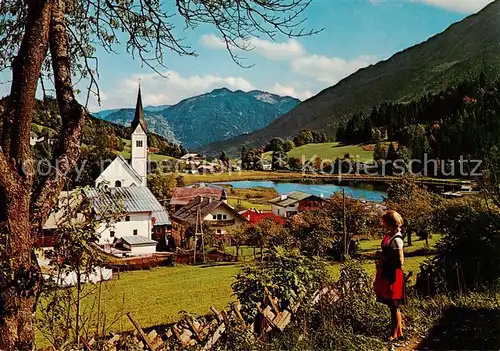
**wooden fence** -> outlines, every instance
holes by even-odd
[[[264,339],[271,332],[282,332],[291,322],[293,317],[300,305],[300,301],[289,303],[287,308],[283,308],[278,299],[272,296],[268,290],[264,288],[265,298],[261,303],[256,304],[258,315],[254,323],[248,324],[242,316],[240,303],[236,303],[219,312],[215,307],[211,307],[211,314],[205,317],[195,318],[187,314],[177,322],[162,331],[158,328],[153,328],[148,334],[134,319],[130,312],[126,314],[134,328],[134,332],[126,334],[110,334],[102,344],[93,339],[87,340],[81,337],[82,345],[80,349],[71,349],[77,351],[83,350],[90,351],[96,350],[113,351],[128,349],[158,351],[176,350],[183,349],[208,351],[213,349],[224,335],[233,329],[240,333],[246,331],[256,339]],[[334,302],[339,298],[336,290],[329,288],[324,288],[315,293],[312,300],[313,305],[317,303],[324,297],[328,302]],[[53,347],[42,349],[42,351],[56,351]]]

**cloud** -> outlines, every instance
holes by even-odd
[[[308,90],[309,89],[302,90],[296,87],[289,85],[284,85],[277,83],[273,84],[275,85],[269,87],[267,90],[268,91],[275,94],[282,96],[288,96],[295,97],[302,101],[303,101],[313,96],[315,94]]]
[[[203,34],[202,36],[201,34],[199,41],[204,47],[214,49],[226,49],[226,46],[225,41],[213,34]]]
[[[315,78],[318,82],[331,84],[335,84],[340,80],[361,68],[365,67],[377,60],[374,56],[362,55],[349,61],[339,57],[331,57],[310,53],[304,48],[300,42],[295,39],[290,39],[285,42],[274,42],[257,38],[252,38],[247,41],[253,52],[257,54],[273,61],[287,61],[293,73],[304,76]],[[219,49],[225,48],[222,39],[213,34],[200,36],[200,41],[206,48]]]
[[[287,60],[302,56],[307,53],[306,51],[300,42],[295,39],[290,39],[285,42],[274,42],[253,37],[247,40],[238,42],[238,45],[242,48],[244,48],[250,52],[256,53],[266,58],[276,61]],[[203,34],[198,41],[207,48],[214,49],[226,49],[226,44],[223,39],[213,34]],[[234,47],[234,50],[239,51],[243,51],[236,47]]]
[[[461,13],[465,14],[469,14],[477,12],[495,0],[410,0],[410,2],[418,2],[426,4],[432,6],[441,8],[449,11]],[[376,0],[374,1],[380,1]]]
[[[174,104],[183,99],[208,92],[214,89],[224,87],[234,90],[240,89],[246,91],[256,89],[251,83],[242,77],[208,75],[183,76],[177,72],[173,71],[169,71],[162,73],[169,78],[164,78],[155,73],[147,74],[135,74],[119,82],[114,90],[105,90],[101,96],[101,106],[97,105],[96,101],[93,101],[89,109],[93,112],[100,110],[124,107],[134,107],[139,80],[141,84],[141,88],[143,92],[143,105],[153,105]]]
[[[316,78],[318,81],[330,84],[334,84],[343,78],[359,69],[367,66],[375,61],[375,57],[364,55],[358,57],[352,60],[346,60],[336,57],[327,57],[325,56],[312,54],[293,60],[291,63],[292,70],[296,73],[302,75]]]

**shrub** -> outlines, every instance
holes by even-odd
[[[460,199],[444,201],[436,212],[437,224],[443,234],[436,246],[436,256],[421,267],[421,271],[417,280],[417,286],[420,292],[426,294],[433,294],[445,291],[462,291],[470,289],[476,289],[495,284],[500,276],[500,214],[489,209],[479,200],[464,200]]]
[[[257,314],[256,304],[262,302],[265,296],[264,288],[267,288],[272,294],[280,300],[280,304],[282,308],[287,308],[293,302],[301,301],[301,306],[305,305],[312,299],[312,295],[327,281],[328,274],[323,263],[315,258],[311,258],[301,255],[299,251],[295,249],[287,251],[280,247],[272,249],[269,255],[269,260],[252,266],[245,266],[242,271],[236,275],[236,282],[232,284],[233,291],[239,300],[242,306],[242,314],[248,323],[253,323]]]
[[[339,299],[334,302],[328,297],[321,300],[316,308],[307,310],[302,316],[302,320],[296,319],[293,325],[280,336],[274,339],[265,349],[270,350],[367,350],[382,349],[383,345],[381,338],[385,335],[390,324],[388,309],[383,305],[376,302],[372,287],[372,282],[359,263],[354,262],[344,265],[341,271],[339,281],[334,285],[340,293]]]

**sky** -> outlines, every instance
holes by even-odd
[[[186,98],[205,93],[220,87],[246,91],[256,89],[299,98],[305,100],[359,69],[388,58],[397,52],[426,40],[456,22],[486,6],[491,0],[313,0],[304,13],[304,27],[312,29],[323,29],[320,33],[309,37],[291,38],[276,36],[273,41],[266,37],[252,37],[247,41],[251,51],[237,53],[244,57],[243,64],[251,68],[242,68],[232,61],[215,29],[207,25],[191,30],[181,30],[182,26],[177,26],[178,35],[184,37],[184,42],[197,52],[197,57],[180,56],[171,52],[165,52],[165,68],[158,68],[166,78],[159,75],[126,53],[124,48],[118,48],[119,55],[111,55],[99,49],[96,54],[99,60],[99,85],[101,93],[100,106],[96,98],[91,97],[88,107],[91,112],[102,110],[135,106],[137,90],[140,81],[144,105],[172,105]],[[0,97],[9,93],[9,77],[5,72],[0,78]],[[76,87],[85,92],[84,81]],[[85,104],[85,93],[77,97]]]

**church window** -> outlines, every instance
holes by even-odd
[[[125,218],[125,222],[126,220],[127,222],[130,221],[130,216],[126,216]]]
[[[112,239],[115,235],[115,231],[110,231],[110,236]]]
[[[136,229],[133,230],[133,235],[137,235],[138,234],[138,230]]]
[[[143,147],[143,141],[141,140],[136,140],[136,147]]]
[[[116,180],[115,183],[115,187],[121,187],[121,181],[120,180]]]

